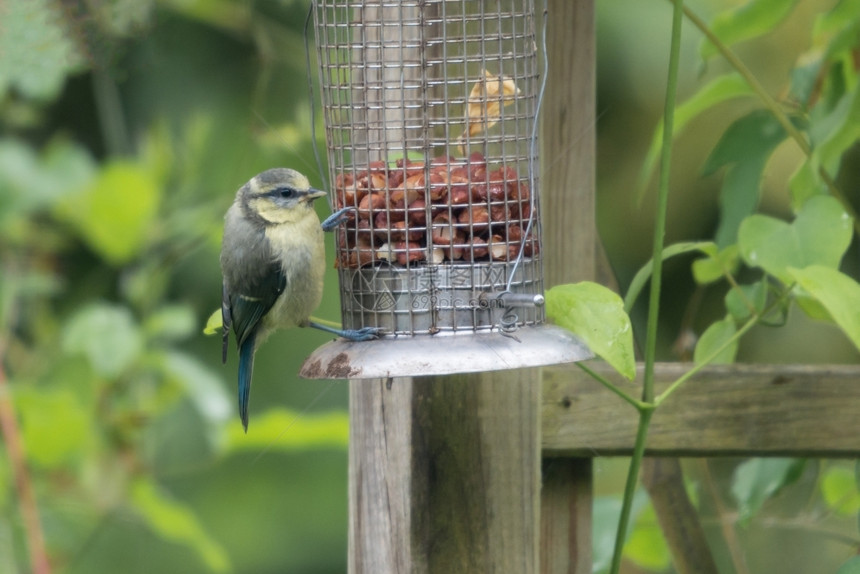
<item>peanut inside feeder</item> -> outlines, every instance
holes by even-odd
[[[427,162],[399,158],[392,163],[376,161],[364,171],[340,173],[335,177],[335,195],[338,208],[349,206],[357,208],[342,234],[336,263],[338,267],[354,269],[383,262],[406,266],[425,263],[436,264],[459,261],[514,261],[521,252],[529,258],[540,250],[533,231],[526,234],[531,214],[531,198],[528,183],[519,176],[514,168],[489,166],[482,153],[474,152],[467,159],[439,156]]]
[[[337,208],[354,207],[353,215],[337,234],[336,264],[340,279],[344,328],[380,327],[392,336],[512,330],[545,322],[542,306],[531,304],[515,307],[511,301],[532,301],[543,292],[537,193],[535,130],[538,83],[534,9],[532,0],[403,0],[397,4],[380,0],[317,0],[314,11],[321,68],[321,81],[333,201]],[[500,299],[505,292],[522,298]]]

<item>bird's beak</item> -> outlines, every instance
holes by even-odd
[[[306,193],[304,198],[306,202],[311,202],[316,199],[327,195],[326,191],[313,188],[309,188]]]

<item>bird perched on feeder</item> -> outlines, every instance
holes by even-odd
[[[239,189],[233,203],[225,215],[225,224],[220,261],[223,279],[222,302],[222,359],[226,364],[230,328],[234,332],[239,350],[238,389],[239,413],[245,432],[248,425],[248,406],[255,351],[270,333],[279,328],[311,326],[356,341],[370,340],[378,336],[379,329],[339,330],[311,321],[309,316],[321,302],[325,267],[323,231],[330,231],[347,219],[349,208],[340,210],[321,223],[313,208],[313,201],[327,193],[311,187],[305,176],[291,169],[275,168],[259,173]]]

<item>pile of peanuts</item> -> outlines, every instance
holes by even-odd
[[[337,208],[354,207],[356,211],[345,226],[345,233],[340,234],[337,267],[356,268],[384,261],[406,266],[423,262],[438,264],[447,261],[506,261],[516,259],[522,246],[524,256],[534,256],[539,244],[531,232],[523,241],[531,211],[530,190],[511,166],[490,170],[483,154],[473,153],[466,159],[443,156],[432,159],[426,171],[424,162],[400,158],[393,167],[384,161],[371,162],[365,171],[338,173],[335,183]]]

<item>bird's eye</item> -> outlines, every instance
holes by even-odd
[[[285,188],[278,188],[277,193],[283,198],[290,198],[294,196],[295,192],[295,190],[291,188]]]

